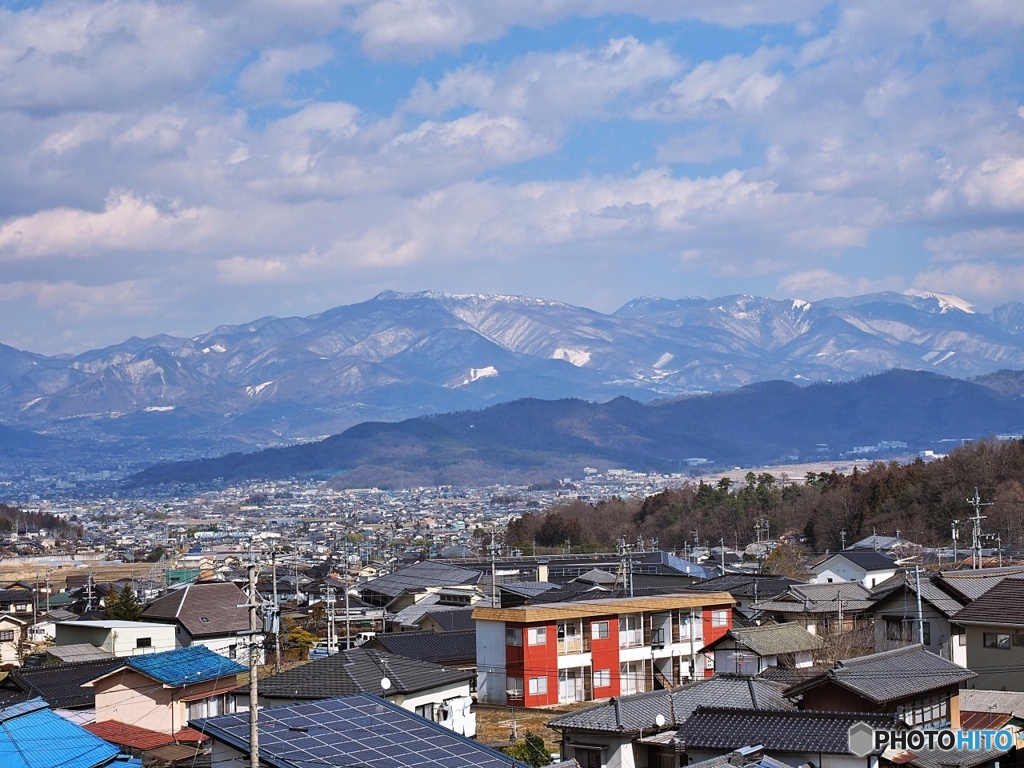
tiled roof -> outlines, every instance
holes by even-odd
[[[849,727],[861,721],[877,729],[892,728],[896,722],[893,717],[856,712],[764,711],[718,707],[699,707],[678,730],[677,737],[688,749],[711,749],[730,750],[760,744],[769,752],[849,754],[848,739]]]
[[[913,768],[949,768],[951,761],[951,757],[948,751],[921,749],[910,752],[904,752],[891,757],[892,762],[902,765],[907,765]],[[998,764],[998,758],[1007,754],[1008,750],[993,749],[984,750],[958,750],[955,754],[955,765],[959,768],[975,768],[976,766]]]
[[[6,768],[38,768],[42,766],[60,766],[64,768],[95,768],[106,765],[120,752],[117,748],[50,710],[42,699],[36,699],[0,710],[0,764]]]
[[[960,610],[965,604],[940,587],[930,578],[922,578],[920,585],[921,599],[948,617]],[[878,605],[894,595],[904,594],[907,600],[916,600],[917,586],[915,580],[909,578],[907,574],[899,573],[872,588],[872,595]]]
[[[824,645],[824,640],[812,634],[795,622],[778,624],[770,624],[754,627],[729,629],[728,635],[760,656],[773,656],[821,649]]]
[[[690,589],[695,590],[728,592],[736,597],[756,598],[760,600],[764,600],[786,593],[790,587],[801,583],[789,578],[775,575],[733,574],[728,574],[707,581],[692,585]]]
[[[475,623],[472,618],[472,608],[459,608],[446,610],[442,608],[436,608],[426,612],[416,623],[421,626],[424,620],[428,618],[440,626],[444,632],[475,630]]]
[[[798,684],[786,691],[786,696],[793,696],[827,682],[832,682],[878,704],[902,699],[960,683],[977,676],[974,672],[959,666],[926,650],[920,645],[911,645],[905,647],[841,661],[832,669],[819,676]]]
[[[212,651],[201,645],[194,645],[165,652],[133,656],[123,660],[123,666],[135,670],[169,686],[180,687],[206,681],[230,677],[248,671],[247,667]]]
[[[415,591],[446,586],[473,585],[478,584],[482,575],[479,571],[461,568],[433,561],[424,561],[390,574],[374,579],[362,585],[363,592],[374,592],[391,597],[395,597],[407,591]]]
[[[749,606],[755,610],[771,613],[827,613],[836,612],[838,603],[841,599],[845,611],[854,612],[868,610],[874,606],[870,592],[858,582],[843,582],[831,584],[805,584],[791,586],[787,592],[772,599],[757,602]]]
[[[375,696],[357,695],[262,709],[259,718],[259,745],[261,762],[271,767],[360,765],[364,768],[405,768],[415,766],[439,765],[448,768],[526,768],[522,763]],[[192,726],[239,751],[248,754],[249,734],[248,712],[190,722]]]
[[[110,660],[114,658],[113,654],[92,644],[81,643],[68,645],[50,647],[46,649],[46,654],[61,661],[66,663],[90,661]]]
[[[950,619],[955,623],[989,624],[1003,626],[1024,626],[1024,578],[1007,577],[956,613]]]
[[[739,765],[739,768],[791,768],[787,764],[767,755],[763,755],[739,761],[733,752],[695,763],[690,763],[686,768],[735,768]]]
[[[42,697],[50,707],[68,709],[95,706],[95,691],[90,687],[82,687],[83,683],[101,676],[113,669],[122,665],[122,659],[108,658],[100,661],[91,661],[33,668],[12,669],[5,683],[12,683],[29,695]]]
[[[453,669],[436,664],[365,648],[353,648],[270,676],[260,681],[260,695],[269,698],[302,699],[320,699],[360,693],[382,694],[381,680],[386,677],[392,682],[388,693],[409,694],[445,685],[466,681],[476,676],[474,672]]]
[[[965,689],[960,692],[960,706],[961,712],[991,712],[1007,714],[1019,719],[1024,719],[1024,692]]]
[[[527,597],[531,597],[556,588],[559,586],[550,582],[514,582],[498,584],[499,590],[508,592]]]
[[[549,727],[561,730],[604,732],[635,732],[652,728],[659,713],[665,717],[667,727],[675,727],[682,723],[699,707],[711,702],[735,708],[766,709],[793,709],[794,705],[782,696],[783,686],[755,678],[718,675],[709,679],[673,689],[648,692],[624,696],[554,717],[549,723]]]
[[[821,565],[833,558],[843,558],[865,571],[895,570],[896,565],[895,561],[883,554],[872,550],[843,550],[834,554],[822,561]]]
[[[448,631],[435,633],[430,631],[387,633],[377,635],[362,647],[369,649],[379,649],[388,653],[438,664],[476,662],[476,630],[474,629]]]
[[[939,578],[943,584],[948,586],[969,600],[975,600],[1009,576],[1024,576],[1024,565],[999,568],[987,568],[980,570],[966,570],[944,571],[939,574]]]
[[[115,745],[142,750],[147,750],[175,742],[172,736],[135,725],[111,720],[107,720],[83,725],[89,732]]]
[[[249,629],[248,609],[242,607],[247,601],[246,595],[232,582],[197,582],[175,590],[157,599],[144,610],[140,618],[144,621],[154,621],[164,623],[174,622],[180,624],[192,638],[225,635]]]

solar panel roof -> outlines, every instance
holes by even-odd
[[[321,765],[358,765],[364,768],[410,768],[414,766],[442,765],[446,768],[526,768],[522,763],[375,696],[360,694],[261,710],[259,714],[259,744],[261,761],[274,768],[297,768]],[[193,721],[189,724],[217,740],[247,754],[249,733],[248,712]]]

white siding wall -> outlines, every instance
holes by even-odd
[[[477,674],[477,697],[481,703],[506,704],[505,641],[505,622],[496,621],[476,620]]]

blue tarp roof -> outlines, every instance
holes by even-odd
[[[181,686],[246,672],[247,668],[236,662],[212,651],[201,645],[193,645],[187,647],[159,653],[134,656],[126,660],[127,666],[170,686]]]
[[[119,756],[119,749],[76,724],[54,713],[40,697],[0,710],[0,765],[6,768],[95,768],[108,765]]]

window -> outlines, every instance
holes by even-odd
[[[583,649],[582,623],[577,620],[573,621],[560,622],[556,625],[557,641],[557,653],[562,654],[581,653]]]
[[[1010,649],[1010,635],[1005,633],[986,633],[983,633],[983,646],[987,648]]]
[[[1014,634],[1012,637],[1012,645],[1015,647],[1024,647],[1024,635],[1018,634]]]
[[[637,615],[627,615],[619,618],[619,647],[623,648],[641,646],[643,642],[642,617]]]
[[[435,709],[433,703],[429,703],[421,705],[415,707],[415,713],[426,720],[433,721],[435,720]]]
[[[152,647],[152,637],[138,637],[136,643],[136,648],[148,648]]]
[[[507,646],[520,646],[523,644],[522,631],[520,628],[514,627],[506,627],[505,634],[505,641]]]
[[[626,695],[645,691],[645,680],[644,676],[643,663],[639,661],[633,661],[620,663],[620,694]]]
[[[13,642],[15,639],[15,630],[0,630],[0,642]]]
[[[516,677],[508,677],[506,692],[509,700],[521,700],[523,697],[523,679]]]
[[[601,688],[610,687],[611,683],[610,670],[606,669],[604,670],[595,670],[593,673],[593,688]]]
[[[531,696],[546,695],[547,693],[547,677],[543,676],[539,677],[534,677],[529,679],[529,692]]]
[[[580,768],[602,768],[602,752],[600,748],[593,747],[573,746],[573,755]]]
[[[592,624],[592,639],[605,639],[609,637],[609,621],[599,621]]]
[[[528,635],[528,644],[532,646],[537,645],[546,645],[546,627],[537,627],[527,629]]]
[[[694,640],[702,640],[703,636],[703,620],[701,611],[694,611],[691,617],[690,611],[680,611],[680,640],[684,642]]]
[[[712,612],[711,621],[712,627],[727,627],[729,624],[729,610],[716,610]]]

